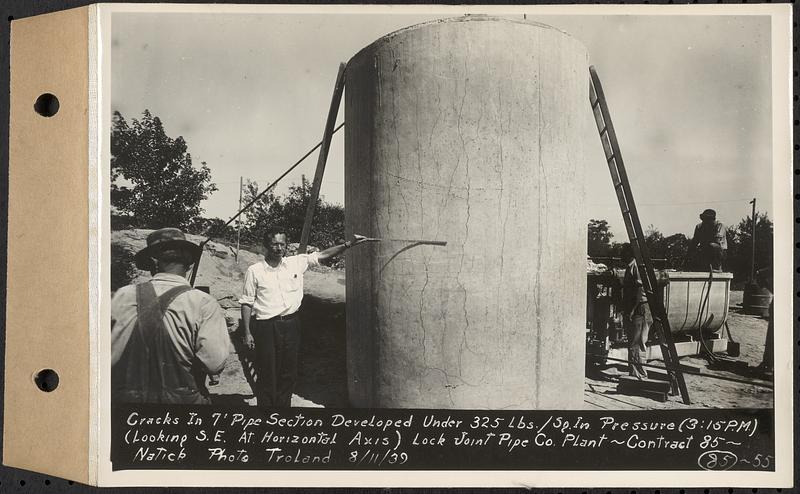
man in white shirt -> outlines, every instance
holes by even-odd
[[[256,394],[259,406],[270,407],[290,407],[292,394],[297,378],[297,366],[300,337],[300,325],[297,316],[303,297],[303,274],[309,267],[339,255],[352,246],[367,241],[365,237],[354,235],[352,240],[319,252],[286,257],[287,241],[285,230],[271,227],[264,236],[265,260],[250,266],[245,275],[243,293],[240,299],[242,319],[242,331],[245,345],[253,350],[258,374]]]

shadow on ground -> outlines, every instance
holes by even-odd
[[[295,394],[325,407],[348,407],[346,361],[346,332],[345,303],[326,300],[305,294],[301,308],[302,338],[300,351],[299,374]]]

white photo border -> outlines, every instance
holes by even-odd
[[[133,13],[282,13],[346,14],[350,13],[460,15],[467,13],[558,15],[714,15],[758,15],[771,17],[773,162],[774,266],[793,265],[792,112],[792,13],[790,4],[663,5],[475,6],[280,5],[100,4],[91,19],[93,32],[98,33],[94,71],[97,91],[96,105],[93,110],[98,115],[89,128],[98,131],[96,145],[91,142],[91,172],[97,184],[92,193],[91,225],[96,225],[89,258],[95,270],[90,273],[90,293],[98,303],[91,308],[92,362],[95,383],[92,419],[96,427],[96,449],[90,462],[100,486],[195,486],[388,487],[628,487],[710,487],[717,486],[754,487],[786,487],[792,484],[794,475],[793,426],[793,304],[792,273],[787,269],[775,269],[775,377],[774,400],[776,467],[775,472],[643,471],[335,471],[275,470],[139,470],[113,471],[110,459],[111,433],[110,387],[110,334],[104,321],[110,321],[110,201],[110,102],[110,36],[113,29],[112,14]]]

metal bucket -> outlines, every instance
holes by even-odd
[[[773,297],[770,291],[753,284],[749,284],[745,288],[743,295],[743,306],[745,314],[755,315],[763,317],[769,317],[769,307]]]

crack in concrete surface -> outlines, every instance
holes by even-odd
[[[456,278],[457,283],[463,292],[462,308],[465,327],[462,330],[462,337],[458,355],[458,373],[463,381],[463,365],[462,361],[464,349],[466,342],[466,332],[469,328],[469,317],[466,305],[467,302],[468,292],[460,278],[464,268],[464,261],[466,246],[469,235],[470,204],[469,199],[469,154],[466,148],[466,143],[462,127],[463,110],[468,90],[468,72],[467,61],[465,57],[464,64],[464,88],[458,113],[457,124],[457,129],[461,145],[461,152],[464,153],[467,192],[466,205],[466,218],[464,226],[464,234],[463,241],[461,245],[461,252],[459,268]]]
[[[541,93],[541,75],[540,58],[537,58],[537,64],[536,85],[537,89],[538,135],[537,149],[538,151],[538,177],[537,186],[538,197],[537,218],[537,227],[540,233],[542,229],[542,175],[544,174],[542,158],[542,149],[541,144],[543,131],[542,124]],[[537,234],[537,257],[534,290],[535,315],[537,324],[536,332],[537,339],[540,334],[541,328],[541,317],[540,308],[541,300],[540,285],[542,262],[542,236]],[[534,366],[536,375],[541,375],[541,344],[536,345]],[[541,399],[541,387],[536,382],[534,395],[537,405]]]
[[[483,391],[470,391],[463,386],[486,387],[486,396],[498,394],[488,390],[489,384],[507,388],[515,397],[493,400],[507,409],[548,400],[547,378],[538,376],[553,369],[550,353],[559,343],[541,325],[554,323],[549,309],[554,299],[551,262],[564,236],[562,230],[547,232],[547,228],[560,228],[548,201],[550,184],[557,200],[565,177],[558,165],[571,166],[573,160],[561,161],[561,150],[550,150],[557,129],[564,128],[550,96],[560,85],[546,73],[558,55],[520,54],[515,46],[499,60],[479,56],[468,40],[454,53],[443,52],[431,68],[414,59],[409,46],[386,47],[375,61],[378,78],[379,119],[374,121],[375,138],[374,171],[379,178],[372,183],[383,235],[422,238],[447,237],[449,247],[442,257],[424,248],[402,256],[414,245],[398,250],[382,246],[374,254],[373,283],[383,299],[383,324],[376,337],[411,354],[379,357],[393,360],[393,365],[420,365],[414,369],[394,369],[383,377],[386,384],[407,378],[402,399],[432,400],[439,404],[483,404]],[[398,324],[409,331],[388,335],[389,324]],[[518,226],[529,231],[515,238]],[[509,72],[498,81],[492,73]],[[441,395],[423,398],[439,389]]]

